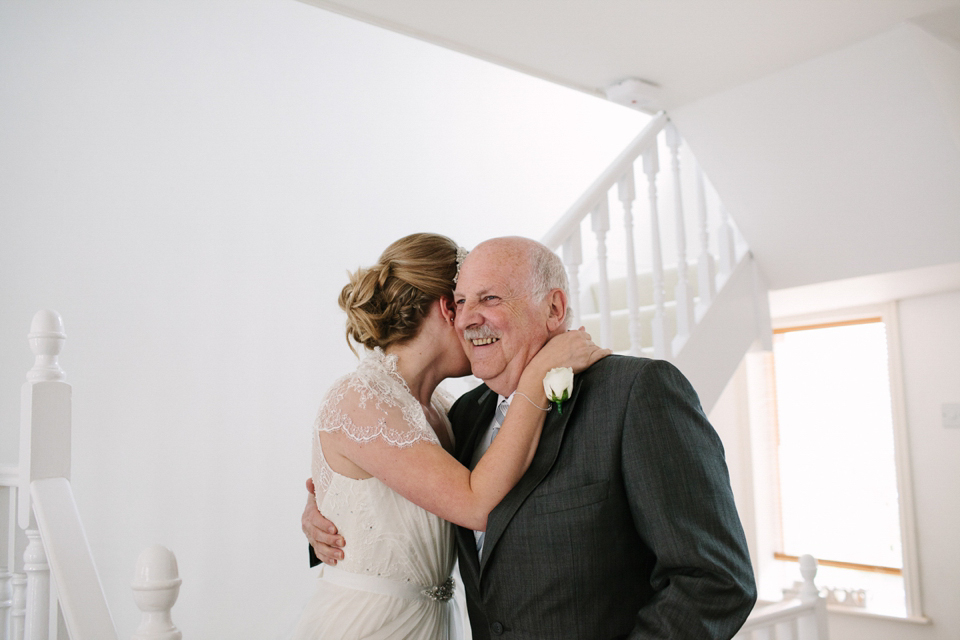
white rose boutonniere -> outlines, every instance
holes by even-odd
[[[572,368],[568,367],[552,368],[546,375],[543,382],[545,392],[549,402],[553,402],[556,406],[559,414],[562,414],[562,403],[569,399],[573,389],[573,373]]]

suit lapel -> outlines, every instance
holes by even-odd
[[[574,386],[570,399],[563,403],[563,414],[558,413],[555,406],[547,417],[536,453],[530,467],[517,484],[494,509],[488,518],[486,534],[480,560],[480,572],[484,570],[491,554],[505,529],[520,506],[545,477],[556,461],[561,443],[570,418],[574,411],[581,384],[579,376],[575,378]]]
[[[462,429],[457,430],[455,434],[456,439],[455,448],[456,456],[459,462],[466,467],[470,468],[473,455],[479,441],[492,419],[497,403],[498,394],[488,389],[477,398],[476,403]]]
[[[476,401],[476,405],[472,406],[464,425],[456,433],[456,445],[455,449],[458,461],[466,467],[470,468],[474,452],[478,443],[492,419],[497,403],[498,395],[488,388]],[[479,576],[479,561],[475,553],[460,553],[461,570],[466,581],[468,574]],[[456,526],[460,549],[476,549],[476,542],[472,530]],[[480,583],[478,577],[475,582]]]

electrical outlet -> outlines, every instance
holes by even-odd
[[[960,403],[944,403],[942,406],[942,416],[944,428],[960,428]]]

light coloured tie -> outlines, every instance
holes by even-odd
[[[509,404],[508,400],[504,399],[497,407],[494,418],[494,424],[491,430],[491,436],[490,440],[491,444],[496,437],[505,419]],[[481,553],[485,534],[486,533],[481,531],[477,539],[477,546],[478,556]]]

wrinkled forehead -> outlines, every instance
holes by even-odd
[[[455,289],[455,293],[462,296],[477,295],[485,291],[496,289],[508,289],[517,294],[529,293],[531,282],[531,267],[529,256],[523,252],[511,251],[509,247],[501,248],[497,247],[491,248],[481,247],[467,255],[463,263]]]

